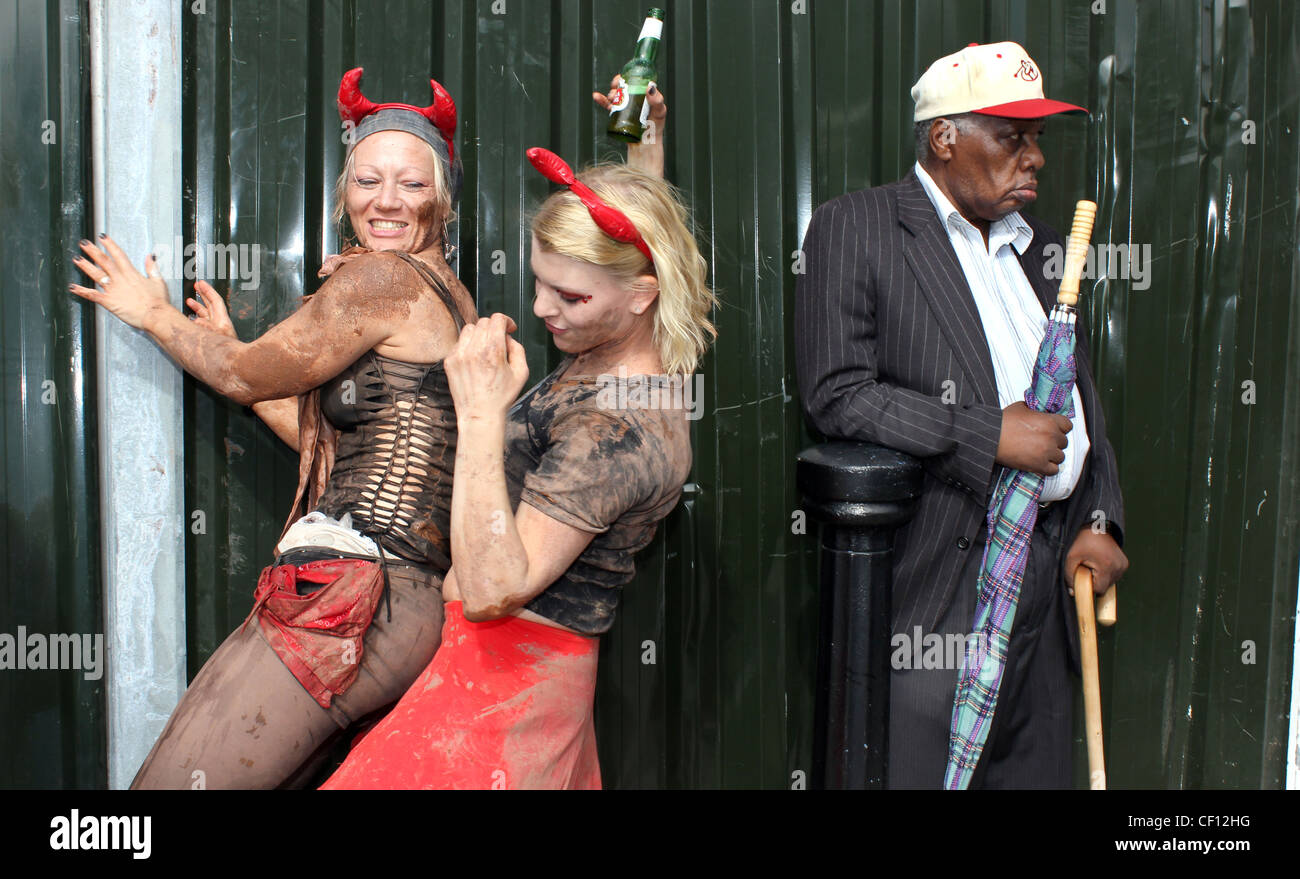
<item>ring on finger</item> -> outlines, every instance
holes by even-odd
[[[102,286],[106,286],[110,283],[111,279],[109,276],[106,275],[98,281],[99,285]]]

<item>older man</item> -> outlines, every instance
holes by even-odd
[[[863,440],[894,447],[921,458],[926,477],[917,515],[897,534],[892,625],[896,641],[970,632],[990,494],[1002,466],[1046,476],[994,723],[972,787],[1065,787],[1071,783],[1072,690],[1067,669],[1077,662],[1077,636],[1065,577],[1081,564],[1094,571],[1094,588],[1101,593],[1124,572],[1123,513],[1117,470],[1090,368],[1086,337],[1080,328],[1074,418],[1031,411],[1022,402],[1055,293],[1053,249],[1062,239],[1045,224],[1019,211],[1036,198],[1044,117],[1084,109],[1044,98],[1040,69],[1017,43],[972,45],[935,62],[914,86],[917,163],[901,181],[828,201],[814,213],[803,244],[807,267],[797,292],[796,349],[801,393],[808,418],[827,437]],[[915,650],[898,651],[891,675],[889,787],[941,787],[960,658],[939,668],[911,668]]]

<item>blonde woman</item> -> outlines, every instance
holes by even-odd
[[[446,362],[460,432],[452,506],[452,567],[443,590],[447,603],[442,645],[430,665],[389,715],[360,742],[325,787],[522,788],[595,788],[601,786],[592,715],[599,638],[612,624],[621,588],[634,577],[634,554],[648,545],[659,523],[676,505],[691,465],[689,422],[681,389],[716,334],[710,318],[715,302],[685,208],[666,182],[623,166],[596,167],[575,177],[557,156],[534,148],[528,157],[548,178],[567,185],[544,202],[533,222],[531,265],[537,281],[533,312],[544,321],[557,348],[570,356],[517,402],[528,375],[522,347],[509,336],[514,322],[500,313],[467,326]]]
[[[197,674],[135,779],[134,788],[190,787],[201,778],[207,788],[258,788],[303,783],[332,740],[358,721],[394,703],[435,654],[441,629],[442,581],[450,565],[450,510],[456,418],[442,361],[477,311],[447,262],[446,223],[459,187],[460,168],[454,154],[455,106],[436,82],[430,107],[371,103],[359,92],[360,68],[345,74],[338,94],[340,114],[356,128],[337,191],[336,221],[346,215],[360,244],[325,262],[326,283],[292,315],[249,344],[238,341],[221,299],[209,285],[199,281],[193,322],[172,306],[152,256],[142,277],[112,240],[103,236],[106,252],[84,241],[78,265],[101,289],[72,286],[72,291],[150,334],[182,367],[220,393],[249,405],[300,455],[300,481],[291,519],[306,511],[282,536],[274,562],[260,574],[251,619],[229,636]]]

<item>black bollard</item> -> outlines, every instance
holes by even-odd
[[[820,574],[820,626],[813,773],[814,789],[884,789],[888,760],[888,730],[891,591],[894,531],[914,514],[922,489],[922,467],[915,458],[892,449],[859,442],[831,442],[804,450],[797,460],[797,482],[807,514],[822,523]]]

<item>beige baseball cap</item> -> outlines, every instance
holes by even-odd
[[[1060,113],[1087,113],[1086,108],[1044,98],[1041,71],[1022,46],[1013,41],[981,45],[973,42],[959,52],[937,59],[912,87],[911,94],[915,103],[914,122],[969,112],[1011,118],[1032,119]]]

